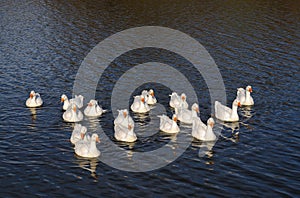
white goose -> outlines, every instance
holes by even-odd
[[[88,105],[84,110],[84,114],[87,116],[93,117],[97,117],[103,115],[101,114],[106,112],[106,110],[104,110],[99,106],[97,101],[92,99],[88,104]]]
[[[114,124],[117,125],[117,124],[125,126],[128,126],[129,123],[134,129],[134,122],[130,115],[129,114],[127,109],[123,109],[125,110],[118,110],[118,115],[116,119],[114,120]]]
[[[160,115],[158,116],[160,119],[160,130],[167,133],[177,133],[181,130],[180,129],[177,124],[177,117],[174,113],[171,120],[168,116],[164,115]]]
[[[114,132],[115,130],[114,136],[118,141],[131,142],[133,142],[137,140],[137,137],[133,130],[135,128],[130,124],[129,124],[126,126],[120,124],[116,124],[114,127]]]
[[[201,121],[199,117],[196,117],[194,118],[193,119],[192,136],[197,139],[204,141],[212,141],[216,140],[216,136],[213,131],[214,122],[213,118],[209,118],[207,121],[207,125],[206,125]]]
[[[220,120],[228,122],[234,122],[239,120],[239,116],[237,112],[237,109],[239,105],[240,107],[240,102],[236,99],[235,99],[232,104],[232,109],[224,105],[222,105],[219,101],[215,101],[215,117]]]
[[[199,113],[199,107],[197,103],[194,103],[191,108],[191,110],[186,109],[182,107],[178,108],[175,108],[175,113],[177,116],[179,121],[187,124],[192,124],[193,120],[193,118],[198,116],[197,113]]]
[[[77,108],[76,104],[72,103],[71,103],[67,110],[63,113],[63,117],[64,121],[69,122],[79,122],[83,120],[83,115],[81,111]]]
[[[138,95],[140,96],[134,96],[134,100],[131,106],[131,110],[134,112],[139,113],[145,113],[150,111],[150,108],[148,104],[146,103],[145,102],[145,97],[142,95]]]
[[[85,137],[86,131],[87,133],[87,129],[86,127],[81,125],[81,124],[76,123],[72,132],[70,139],[71,143],[74,144],[80,140],[83,140]]]
[[[170,106],[174,108],[177,108],[181,107],[187,109],[189,105],[188,104],[186,100],[186,94],[184,93],[182,93],[180,97],[176,92],[172,92],[171,96],[170,94],[169,96],[171,97],[169,103]]]
[[[241,105],[248,106],[254,105],[254,101],[251,95],[252,91],[252,87],[249,85],[245,88],[247,89],[242,88],[238,88],[237,91],[237,95],[236,99],[240,101]]]
[[[61,97],[61,101],[63,104],[63,110],[67,110],[71,103],[75,103],[76,104],[78,108],[82,108],[83,107],[83,103],[84,97],[81,95],[75,95],[75,98],[73,98],[69,100],[67,96],[64,94],[63,93]]]
[[[26,101],[26,106],[29,107],[38,107],[42,106],[43,102],[39,93],[35,93],[34,91],[31,91],[29,97]]]
[[[154,90],[152,89],[148,90],[150,91],[144,90],[142,91],[141,96],[142,94],[145,98],[145,102],[150,105],[156,104],[157,102],[157,100],[154,94]]]
[[[92,158],[100,156],[101,153],[96,146],[96,142],[100,142],[98,135],[95,132],[93,135],[92,133],[91,139],[88,141],[81,140],[77,142],[76,141],[75,148],[75,153],[81,157]]]

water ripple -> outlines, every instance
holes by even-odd
[[[186,197],[195,196],[227,197],[238,196],[280,196],[295,197],[300,184],[296,177],[299,173],[299,108],[299,43],[298,6],[293,1],[235,2],[203,2],[199,1],[170,3],[164,2],[138,3],[118,1],[103,2],[89,1],[51,1],[41,0],[20,2],[8,1],[0,4],[2,15],[1,23],[0,74],[1,108],[0,121],[1,193],[2,197],[47,196],[72,197],[84,196],[88,197],[111,196],[153,197],[170,196]],[[69,140],[74,124],[63,122],[60,98],[61,94],[71,95],[73,83],[78,69],[83,59],[96,44],[112,34],[125,29],[145,25],[158,25],[173,28],[187,33],[204,45],[217,63],[224,81],[229,106],[235,97],[237,87],[244,87],[249,84],[253,86],[254,107],[239,109],[240,122],[235,124],[219,123],[223,126],[222,135],[214,145],[195,140],[179,158],[161,169],[143,173],[133,173],[116,170],[101,162],[101,157],[96,159],[84,159],[76,156]],[[141,49],[126,54],[118,58],[113,62],[97,88],[97,98],[103,107],[110,107],[110,93],[117,78],[131,66],[144,60],[153,59],[175,66],[184,65],[182,72],[188,75],[193,71],[186,61],[177,55],[158,49]],[[88,133],[97,132],[95,125],[100,124],[111,141],[128,152],[122,158],[131,159],[134,150],[144,152],[159,148],[171,141],[180,144],[178,136],[184,133],[190,137],[191,129],[182,127],[182,132],[176,136],[170,136],[155,130],[153,135],[142,137],[143,131],[149,124],[158,125],[158,120],[147,117],[143,119],[133,117],[141,129],[139,141],[131,144],[117,142],[113,137],[113,122],[112,111],[98,119],[89,121]],[[208,89],[201,75],[191,75],[190,80],[201,96],[200,107],[202,121],[209,118],[211,106]],[[44,105],[39,108],[30,109],[25,107],[25,101],[32,89],[39,92],[44,100]],[[163,93],[166,89],[158,85],[153,85],[161,93],[157,95],[162,104],[168,104],[168,97],[164,97]],[[106,150],[110,145],[103,140],[97,147]],[[116,153],[107,153],[114,161]]]

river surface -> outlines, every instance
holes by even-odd
[[[1,19],[0,44],[0,94],[0,197],[172,197],[295,197],[299,196],[300,182],[300,156],[299,151],[300,129],[300,64],[299,55],[300,49],[299,2],[290,0],[284,1],[133,1],[41,1],[17,1],[9,0],[0,2]],[[211,114],[211,104],[208,87],[200,74],[195,75],[190,63],[180,56],[167,50],[152,48],[138,49],[127,53],[115,59],[110,65],[97,87],[96,100],[109,111],[99,118],[87,120],[89,134],[93,132],[100,133],[95,126],[101,125],[107,140],[100,134],[102,141],[97,146],[103,153],[99,158],[87,159],[76,156],[72,145],[69,140],[74,124],[63,122],[60,97],[63,93],[71,97],[77,72],[84,59],[97,44],[114,34],[127,29],[141,26],[158,26],[170,28],[185,33],[202,44],[214,60],[222,76],[226,91],[227,105],[230,106],[235,96],[237,88],[252,85],[255,105],[249,108],[238,108],[240,119],[238,123],[222,125],[221,134],[216,142],[211,145],[191,138],[191,129],[187,126],[180,126],[182,130],[178,135],[166,135],[158,130],[147,136],[141,132],[148,126],[155,126],[159,124],[157,117],[150,114],[141,117],[130,112],[136,123],[139,140],[135,144],[119,143],[113,139],[113,114],[111,106],[111,92],[123,73],[135,65],[148,62],[161,62],[179,69],[190,81],[199,97],[200,115],[202,120],[207,120]],[[162,167],[147,171],[127,171],[112,167],[101,159],[110,155],[112,163],[119,164],[116,154],[106,152],[110,142],[125,150],[128,155],[121,158],[131,160],[137,152],[149,152],[172,142],[174,147],[179,146],[184,143],[183,134],[191,141],[182,154]],[[171,115],[172,110],[167,106],[171,89],[154,81],[136,88],[131,94],[133,96],[145,88],[154,88],[159,104]],[[45,102],[41,108],[30,109],[24,106],[31,90],[39,92]],[[145,159],[146,163],[153,163],[161,157],[157,155],[157,159]],[[174,78],[174,82],[184,88],[184,86]]]

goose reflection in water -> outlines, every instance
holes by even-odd
[[[133,113],[133,116],[132,117],[135,123],[139,123],[139,125],[144,126],[149,124],[150,120],[150,118],[149,113]]]
[[[203,158],[201,157],[207,156],[210,160],[213,156],[213,150],[212,150],[217,141],[202,141],[195,139],[194,139],[192,143],[192,146],[197,147],[199,147],[198,156],[198,157]]]
[[[255,113],[254,108],[253,106],[243,106],[240,110],[240,112],[243,117],[242,116],[242,121],[239,123],[247,128],[247,129],[252,130],[253,130],[253,126],[252,126],[246,123],[257,113]]]
[[[99,118],[95,117],[89,117],[87,118],[88,124],[85,126],[88,126],[90,132],[96,132],[99,126]]]
[[[231,129],[232,134],[237,133],[239,131],[240,127],[240,123],[238,122],[225,122],[218,120],[217,121],[220,127],[225,127],[225,129]]]
[[[227,122],[221,121],[217,119],[216,122],[216,127],[220,128],[223,131],[218,135],[223,138],[227,140],[229,140],[235,143],[237,143],[239,140],[240,123],[241,122]],[[223,133],[227,131],[229,129],[231,133],[231,137],[224,136]]]
[[[134,147],[136,142],[131,142],[117,141],[116,139],[116,143],[120,148],[124,149],[124,150],[126,154],[127,155],[123,157],[127,158],[130,162],[131,161],[133,156],[134,152],[133,153]]]
[[[136,142],[131,142],[119,141],[117,139],[115,143],[121,148],[127,149],[130,150],[134,149],[134,146]]]
[[[152,117],[149,113],[143,114],[135,114],[134,112],[133,117],[133,118],[135,125],[135,130],[134,130],[138,138],[149,137],[157,133],[158,131],[158,124],[157,118],[152,118]]]
[[[247,120],[254,116],[255,114],[254,107],[252,106],[242,106],[240,109],[240,111],[243,117],[247,119]]]
[[[31,113],[32,121],[35,121],[37,117],[37,113],[36,108],[29,108]]]
[[[130,150],[126,151],[127,156],[128,160],[132,160],[133,155],[134,153],[131,147]]]
[[[78,162],[79,167],[85,170],[86,170],[90,171],[91,175],[94,179],[97,179],[96,169],[99,162],[99,159],[97,158],[84,158],[77,155],[75,155],[77,159],[76,162],[77,164]]]
[[[167,147],[171,148],[174,156],[177,156],[177,152],[176,154],[177,149],[179,149],[179,146],[177,141],[177,137],[178,133],[173,134],[162,132],[164,131],[160,131],[160,135],[162,136],[162,139],[168,141],[168,144],[166,144],[166,148]]]

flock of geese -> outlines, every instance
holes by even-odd
[[[80,156],[89,158],[98,157],[101,153],[96,146],[96,142],[100,142],[98,135],[94,132],[91,136],[87,134],[87,128],[79,123],[77,123],[83,120],[84,115],[88,117],[98,117],[107,111],[103,109],[98,104],[97,100],[90,100],[82,113],[80,109],[84,107],[84,97],[80,95],[70,99],[64,94],[61,97],[62,107],[64,111],[62,117],[65,122],[74,122],[75,125],[70,138],[71,143],[74,144],[75,153]],[[160,119],[160,124],[159,129],[166,133],[177,133],[181,131],[177,123],[178,119],[182,123],[192,125],[192,135],[193,137],[202,141],[213,141],[217,139],[213,129],[215,121],[212,117],[207,120],[207,124],[203,123],[198,115],[200,113],[198,103],[193,103],[190,110],[189,105],[186,100],[187,96],[183,93],[179,95],[174,91],[170,96],[169,106],[175,109],[175,112],[170,119],[167,115],[157,115]],[[237,112],[238,107],[243,106],[250,106],[254,105],[253,97],[249,94],[252,92],[252,88],[249,84],[246,89],[238,87],[236,97],[232,103],[232,107],[227,107],[216,100],[214,105],[215,111],[215,118],[225,122],[235,122],[239,121],[239,116]],[[137,140],[137,137],[134,131],[134,122],[127,109],[118,110],[118,115],[114,121],[114,136],[118,141],[133,142]],[[153,89],[148,90],[143,90],[140,95],[134,96],[134,100],[130,107],[131,111],[138,113],[147,113],[152,109],[151,106],[155,105],[157,102]],[[26,107],[42,107],[43,101],[39,93],[31,91],[29,97],[26,101]]]

